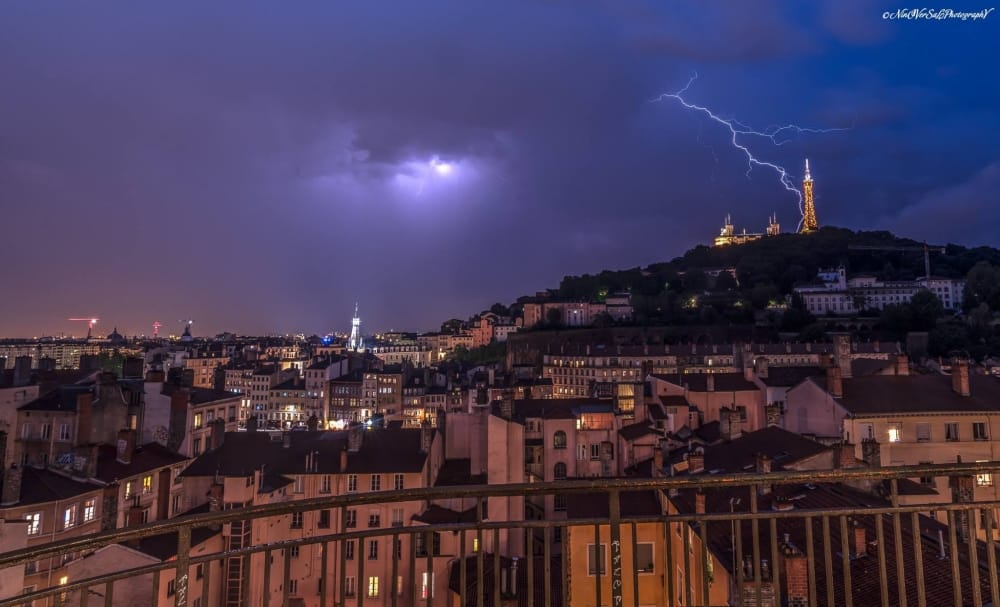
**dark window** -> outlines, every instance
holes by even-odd
[[[330,528],[330,510],[320,510],[317,525],[318,528]]]
[[[564,480],[567,475],[567,467],[565,463],[560,462],[555,464],[554,469],[554,480]]]
[[[567,442],[566,433],[562,431],[558,431],[554,433],[553,440],[553,449],[565,449],[567,446]]]

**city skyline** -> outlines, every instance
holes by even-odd
[[[996,16],[977,21],[885,19],[885,2],[828,3],[796,8],[769,2],[752,7],[681,4],[668,11],[648,3],[527,3],[486,8],[446,2],[399,8],[391,15],[370,7],[311,6],[281,13],[265,6],[173,4],[152,16],[135,7],[10,6],[0,28],[0,75],[9,84],[0,157],[5,291],[16,295],[0,302],[0,335],[20,336],[81,332],[71,317],[99,316],[95,332],[152,333],[152,321],[164,322],[163,335],[182,331],[175,319],[193,318],[195,335],[347,331],[356,299],[366,332],[389,329],[424,330],[559,283],[561,276],[663,262],[708,239],[728,212],[738,225],[761,231],[772,212],[788,232],[799,219],[796,201],[763,169],[750,172],[719,126],[679,106],[649,101],[680,89],[697,73],[684,99],[759,128],[788,123],[849,131],[801,134],[780,146],[758,146],[754,152],[785,167],[798,184],[803,158],[811,158],[819,223],[858,229],[891,229],[901,236],[973,246],[1000,244],[996,198],[1000,166],[993,144],[1000,79],[981,64],[998,50]]]

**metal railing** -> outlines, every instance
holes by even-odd
[[[103,586],[103,604],[114,605],[115,583],[151,574],[154,602],[168,574],[174,607],[187,607],[194,582],[201,585],[202,607],[219,604],[257,605],[288,604],[292,594],[290,547],[322,545],[319,588],[308,593],[320,606],[353,604],[452,605],[457,597],[460,607],[499,607],[509,605],[576,607],[578,594],[590,605],[640,606],[640,588],[656,587],[659,604],[692,606],[713,604],[766,605],[937,605],[942,588],[949,587],[953,605],[1000,605],[1000,584],[997,577],[996,512],[1000,501],[972,502],[964,490],[978,476],[1000,472],[1000,462],[822,471],[697,475],[667,478],[620,478],[500,485],[438,487],[329,496],[210,512],[29,547],[0,555],[0,570],[73,552],[87,554],[107,545],[132,542],[166,533],[177,533],[177,555],[168,560],[77,580],[0,601],[0,607],[20,605],[51,598],[58,601],[80,590],[73,604],[88,605],[92,587]],[[198,556],[191,553],[193,531],[324,509],[339,509],[339,532],[237,547]],[[343,529],[348,507],[457,499],[475,502],[474,520],[359,530]],[[843,503],[830,507],[760,509],[760,497],[781,486],[840,486],[862,482],[888,485],[882,503]],[[569,498],[599,495],[600,513],[564,520],[485,520],[488,499],[521,497],[535,501],[553,494]],[[264,589],[272,588],[271,575],[281,575],[280,596],[251,596],[249,578],[241,579],[238,599],[219,591],[214,602],[209,589],[213,562],[223,563],[238,558],[245,575],[262,576]],[[898,486],[901,480],[928,476],[951,478],[955,497],[950,503],[901,504]],[[391,578],[387,593],[364,587],[366,561],[365,540],[390,537]],[[694,496],[728,490],[746,498],[747,511],[721,511],[677,510],[668,497]],[[445,558],[449,583],[420,598],[417,591],[417,550],[413,538],[422,534],[427,573]],[[641,527],[656,525],[654,568],[660,575],[639,579],[647,565],[635,565]],[[874,555],[852,552],[849,527],[863,525],[874,527]],[[630,514],[631,496],[644,491],[654,491],[664,507],[659,513]],[[940,550],[935,556],[926,550],[929,510],[939,513],[949,524],[938,526]],[[521,561],[526,582],[519,594],[513,587],[516,570],[502,572],[503,559],[514,555]],[[284,555],[280,572],[268,566],[250,572],[250,556],[262,554],[267,565],[279,550]],[[446,531],[458,538],[455,554],[443,554],[432,537]],[[732,546],[729,563],[713,544],[711,530],[721,530]],[[521,553],[501,555],[501,532],[524,542]],[[587,551],[578,565],[579,547],[608,546],[594,550],[599,575],[590,575]],[[401,593],[396,587],[402,561],[409,558],[409,592]],[[787,533],[793,524],[804,531],[805,542],[790,547]],[[927,577],[928,568],[946,566],[951,579]],[[879,584],[872,586],[858,575],[876,569]],[[789,579],[795,562],[805,563],[803,576]],[[224,589],[227,568],[221,566],[217,583]],[[493,554],[486,554],[484,541],[492,536]],[[727,588],[715,587],[723,572],[728,579]],[[401,550],[403,537],[410,541],[411,550]],[[191,568],[198,568],[200,579],[191,580]],[[346,543],[357,542],[349,559]],[[871,557],[858,569],[858,556]]]

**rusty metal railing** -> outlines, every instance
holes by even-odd
[[[0,601],[2,607],[80,594],[73,604],[88,605],[91,587],[103,587],[103,604],[114,605],[115,582],[151,574],[154,598],[164,582],[171,584],[174,607],[190,606],[191,570],[200,570],[201,606],[290,604],[291,548],[322,545],[319,589],[310,593],[322,605],[453,605],[452,592],[461,607],[499,607],[503,604],[552,607],[570,605],[577,594],[589,595],[588,604],[615,607],[646,605],[640,591],[647,589],[665,605],[733,604],[742,605],[940,605],[942,588],[949,587],[951,605],[1000,605],[996,545],[998,501],[969,501],[971,492],[961,490],[978,478],[1000,472],[999,462],[822,471],[703,475],[667,478],[620,478],[500,485],[437,487],[331,496],[211,512],[34,546],[0,555],[0,570],[73,552],[89,553],[101,547],[168,533],[178,535],[175,559],[77,580]],[[251,545],[199,555],[191,554],[193,530],[323,509],[340,512],[339,532]],[[362,529],[345,527],[348,507],[458,499],[475,501],[475,520]],[[760,497],[778,486],[828,486],[885,480],[888,487],[884,502],[801,508],[759,509]],[[578,496],[606,496],[606,514],[559,520],[522,518],[484,520],[485,504],[490,498],[519,497],[535,500],[553,495]],[[238,558],[245,575],[260,575],[269,589],[272,575],[282,575],[281,596],[252,596],[245,576],[236,594],[210,593],[211,563],[222,563]],[[900,504],[899,481],[920,477],[948,477],[955,491],[951,503]],[[366,561],[365,540],[387,538],[392,571],[386,593],[363,587]],[[521,539],[525,547],[518,555],[527,579],[522,596],[502,584],[501,532]],[[651,525],[658,529],[654,544],[663,565],[659,575],[644,578],[637,565],[639,528]],[[727,491],[734,495],[728,510],[678,509],[670,498]],[[417,559],[425,560],[428,574],[447,556],[447,578],[456,577],[458,583],[436,584],[424,597],[417,596]],[[628,514],[628,495],[654,490],[665,507],[658,513]],[[593,575],[567,558],[577,547],[592,544],[597,565]],[[434,533],[454,532],[458,554],[435,553]],[[249,556],[262,553],[267,564],[279,550],[283,556],[280,570],[266,565],[261,571],[249,571]],[[863,554],[851,546],[852,530],[861,527],[875,531]],[[397,587],[402,559],[409,559],[409,592],[401,593]],[[926,553],[928,529],[939,532],[939,554]],[[866,582],[858,574],[877,570],[877,589]],[[801,546],[788,541],[789,529],[803,530]],[[718,548],[718,530],[733,543],[731,551]],[[946,525],[931,524],[927,511],[942,513]],[[729,582],[723,589],[714,580],[721,566]],[[928,569],[940,572],[945,565],[950,576],[927,578]],[[491,534],[493,554],[486,554],[484,540]],[[424,552],[416,550],[416,535],[422,535]],[[745,498],[746,510],[736,511],[734,504]],[[348,542],[357,543],[349,559]],[[357,586],[347,585],[349,571]],[[411,549],[402,551],[404,538]]]

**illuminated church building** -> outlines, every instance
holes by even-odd
[[[780,234],[780,227],[775,213],[768,218],[769,223],[763,233],[749,233],[744,229],[738,233],[731,220],[731,216],[727,214],[724,225],[713,241],[714,246],[723,246],[737,244],[741,244],[770,236],[774,236]],[[808,160],[805,161],[805,173],[802,184],[803,202],[803,218],[800,233],[808,233],[819,228],[816,216],[813,194],[813,181],[811,177]]]

